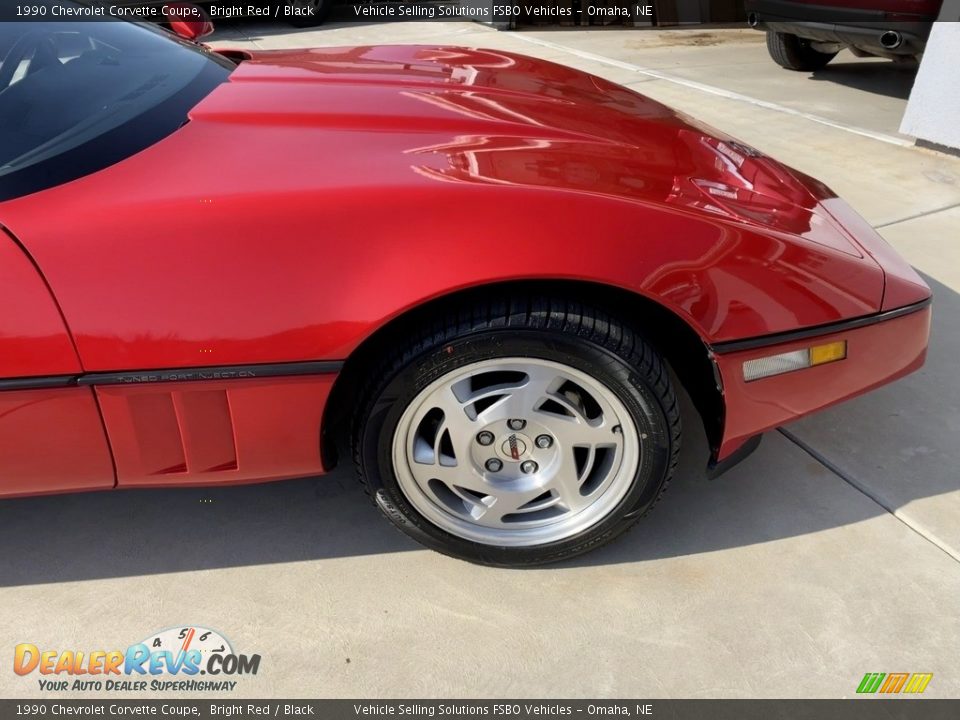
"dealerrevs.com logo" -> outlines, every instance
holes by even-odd
[[[122,650],[60,650],[43,648],[31,643],[21,643],[15,646],[13,669],[20,676],[38,675],[39,689],[45,691],[172,692],[195,691],[233,691],[238,683],[237,676],[257,675],[261,659],[259,654],[237,654],[228,640],[216,631],[198,625],[164,629]]]

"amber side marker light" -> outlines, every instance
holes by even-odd
[[[842,340],[746,361],[743,364],[744,380],[749,382],[772,376],[825,364],[845,359],[847,355],[847,344],[846,340]]]

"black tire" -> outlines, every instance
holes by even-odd
[[[401,531],[428,547],[451,556],[482,564],[506,567],[533,566],[567,559],[605,545],[635,524],[662,496],[677,464],[681,433],[678,404],[664,361],[635,329],[602,311],[558,298],[518,298],[510,300],[449,308],[446,314],[418,324],[422,332],[409,334],[407,342],[370,374],[373,384],[359,406],[353,423],[352,450],[359,477],[376,505]],[[444,531],[421,515],[407,499],[393,470],[392,440],[401,416],[420,391],[452,370],[471,363],[500,357],[531,357],[563,363],[602,383],[622,403],[643,439],[638,468],[629,490],[614,508],[578,534],[551,543],[518,547],[506,547],[470,541]]]
[[[795,71],[814,71],[824,68],[838,53],[822,53],[811,47],[810,41],[791,34],[777,32],[768,30],[766,36],[767,49],[772,59],[781,67]]]
[[[306,15],[294,15],[290,16],[290,24],[295,27],[302,28],[317,26],[325,22],[329,16],[332,8],[333,0],[288,0],[288,7],[312,9],[312,14]]]

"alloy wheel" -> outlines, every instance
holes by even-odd
[[[392,458],[399,486],[410,503],[428,520],[452,535],[483,544],[514,547],[544,544],[570,537],[604,520],[626,495],[639,467],[642,443],[624,403],[602,382],[571,366],[543,359],[518,357],[486,360],[467,365],[443,375],[418,393],[402,415],[394,433]]]

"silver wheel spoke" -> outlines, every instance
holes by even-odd
[[[596,426],[581,421],[563,418],[554,420],[551,429],[554,435],[563,446],[570,448],[577,446],[587,446],[617,444],[621,442],[622,436],[616,429],[619,425],[604,422]]]
[[[534,358],[505,358],[479,362],[455,370],[424,388],[401,416],[394,437],[394,466],[401,489],[418,511],[440,528],[470,541],[502,546],[534,545],[569,537],[601,521],[629,490],[639,462],[640,444],[631,416],[615,394],[595,379],[570,366]]]
[[[451,488],[457,487],[479,493],[486,494],[489,490],[482,476],[468,466],[454,466],[432,465],[424,471],[432,479],[436,479]]]
[[[502,492],[496,497],[496,501],[491,507],[484,519],[494,523],[496,527],[500,527],[508,521],[504,519],[516,515],[518,522],[525,514],[538,511],[557,504],[560,498],[538,502],[534,508],[532,504],[544,493],[543,489],[538,489],[519,492]]]
[[[554,486],[564,506],[571,510],[581,509],[584,499],[581,495],[581,478],[574,460],[573,449],[565,451],[570,456],[565,458],[554,478]]]
[[[448,389],[446,392],[440,392],[434,401],[434,406],[444,411],[443,426],[450,431],[455,443],[467,439],[478,424],[468,416],[464,404],[460,403],[452,391]]]

